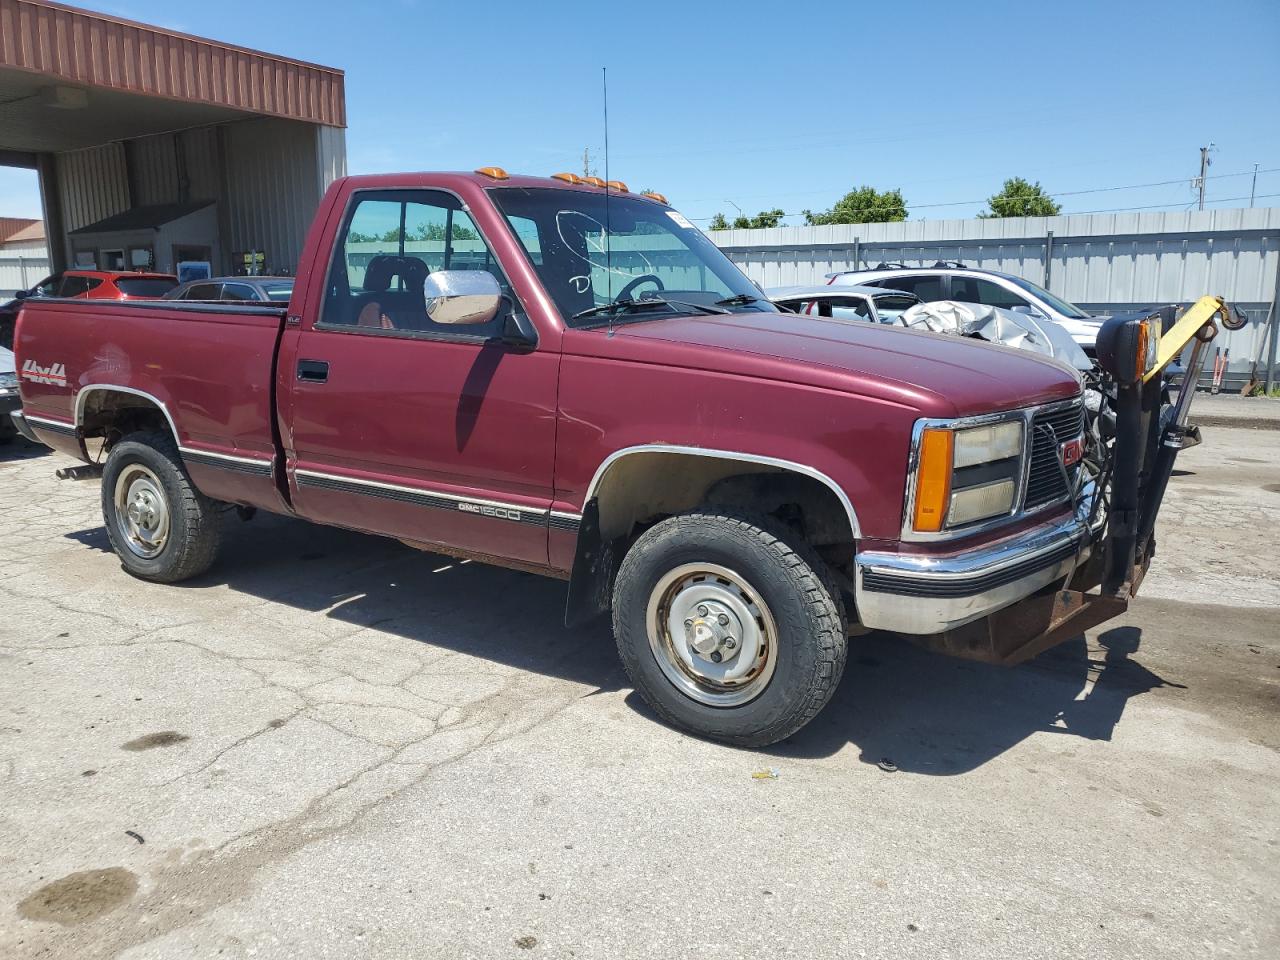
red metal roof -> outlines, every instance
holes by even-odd
[[[0,66],[46,75],[65,82],[163,98],[216,105],[247,112],[293,118],[333,126],[345,126],[344,73],[340,70],[308,63],[41,0],[0,0]]]

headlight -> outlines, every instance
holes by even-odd
[[[926,428],[920,435],[911,526],[916,532],[933,533],[1012,513],[1016,498],[1024,445],[1024,424],[1020,419],[959,429],[944,427]]]

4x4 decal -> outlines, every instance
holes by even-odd
[[[32,382],[63,387],[67,386],[66,370],[64,363],[53,363],[46,367],[40,365],[33,360],[29,359],[22,364],[21,377]]]

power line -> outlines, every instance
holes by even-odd
[[[1057,198],[1183,184],[1189,182],[1189,178],[1183,177],[1177,179],[1119,186],[1112,186],[1082,190],[1049,193],[1043,195],[1052,198]],[[990,198],[909,205],[911,210],[931,209],[987,203]],[[894,203],[882,204],[859,208],[865,210],[896,210],[903,204]],[[1205,179],[1221,179],[1254,175],[1253,170],[1237,173],[1213,175]],[[1172,202],[1144,207],[1113,208],[1119,210],[1151,209],[1177,205]],[[706,222],[714,219],[714,217],[689,218],[698,222]],[[1256,171],[1260,173],[1280,172],[1280,167]],[[797,213],[788,212],[782,216],[788,217],[805,215],[802,211]],[[1209,202],[1229,202],[1226,200],[1217,200]],[[1249,197],[1230,198],[1244,200]],[[1090,212],[1109,212],[1107,211],[1086,211]]]

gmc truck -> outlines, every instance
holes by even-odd
[[[1154,516],[1172,460],[1156,448],[1182,436],[1186,398],[1160,412],[1161,330],[1173,325],[1157,316],[1114,319],[1098,348],[1105,367],[1094,384],[1051,359],[969,340],[778,313],[749,279],[661,196],[570,174],[534,179],[488,167],[474,172],[345,177],[331,185],[310,228],[290,304],[27,300],[16,327],[22,409],[12,415],[21,433],[86,463],[61,474],[100,477],[104,524],[124,570],[145,580],[171,584],[205,573],[216,560],[227,514],[261,510],[395,538],[418,548],[566,579],[570,624],[610,611],[619,654],[635,686],[663,719],[689,732],[743,746],[769,745],[799,730],[829,701],[843,670],[850,633],[891,630],[950,654],[1014,664],[1124,609],[1151,557]],[[1197,314],[1200,342],[1214,330],[1215,300]]]

